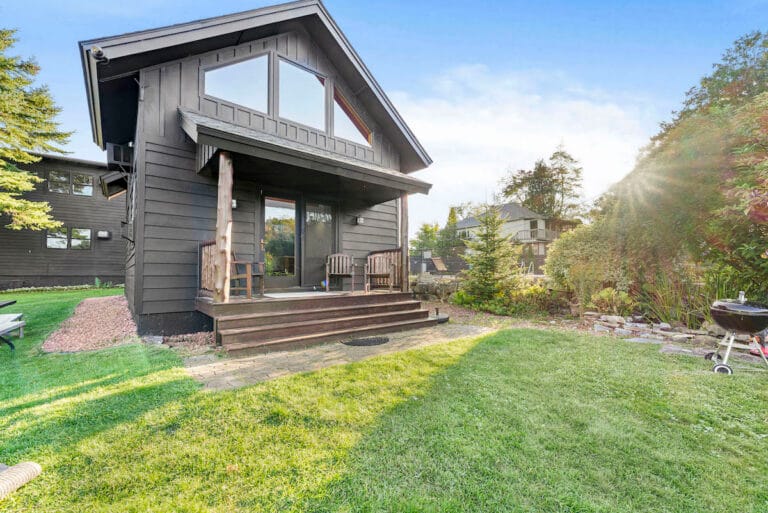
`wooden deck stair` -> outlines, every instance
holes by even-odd
[[[230,352],[259,352],[299,348],[322,342],[379,333],[406,330],[435,325],[436,319],[407,293],[375,293],[366,295],[362,294],[282,299],[270,299],[248,302],[208,305],[198,303],[198,309],[213,317],[218,341]]]

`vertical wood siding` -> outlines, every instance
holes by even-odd
[[[321,52],[306,33],[298,30],[146,69],[142,73],[141,83],[144,90],[145,129],[147,135],[164,137],[180,141],[184,138],[179,128],[177,107],[181,106],[197,110],[209,116],[234,124],[274,134],[284,138],[396,170],[400,170],[399,155],[367,112],[333,65]],[[212,66],[221,66],[264,53],[271,52],[314,70],[327,77],[330,83],[329,87],[338,86],[353,107],[373,133],[373,142],[371,147],[334,137],[325,132],[280,118],[204,94],[203,83],[204,70]],[[333,111],[333,103],[328,103],[329,116]],[[332,95],[328,95],[328,101],[332,102]]]

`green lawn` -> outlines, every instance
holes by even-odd
[[[0,352],[0,461],[11,464],[29,458],[43,464],[44,475],[0,504],[1,511],[45,512],[360,511],[378,512],[509,511],[583,512],[686,511],[768,511],[768,374],[742,372],[730,377],[712,374],[702,359],[659,355],[657,348],[586,336],[534,330],[508,330],[480,339],[451,343],[289,377],[232,392],[204,392],[186,375],[172,351],[137,344],[80,355],[44,355],[37,349],[49,331],[72,311],[81,298],[108,292],[96,291],[16,294],[29,323],[28,336],[13,355],[4,347]]]

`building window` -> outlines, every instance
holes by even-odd
[[[267,54],[237,63],[206,71],[204,75],[204,86],[205,94],[219,98],[223,100],[266,113],[268,112],[269,86],[269,67]]]
[[[60,229],[48,231],[46,237],[46,247],[50,249],[62,249],[85,250],[91,249],[92,232],[90,229],[76,228],[67,229],[65,226]]]
[[[74,173],[72,176],[72,192],[74,195],[89,196],[93,196],[93,179],[91,175]]]
[[[321,130],[325,130],[325,80],[322,76],[284,60],[279,61],[279,116]]]
[[[67,249],[68,246],[67,229],[64,227],[58,230],[51,230],[47,232],[46,241],[46,247],[50,249]]]
[[[338,89],[334,88],[334,119],[333,124],[334,136],[343,138],[360,145],[371,146],[372,140],[372,133],[365,123]]]
[[[86,250],[91,248],[91,229],[73,228],[71,229],[70,246],[71,249],[80,250]]]
[[[50,192],[65,193],[69,193],[70,189],[70,173],[61,171],[50,171],[48,177],[48,189]]]

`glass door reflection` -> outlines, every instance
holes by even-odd
[[[294,200],[272,197],[266,197],[264,207],[264,246],[267,280],[266,285],[269,287],[298,285],[298,277],[296,271],[296,204]]]

